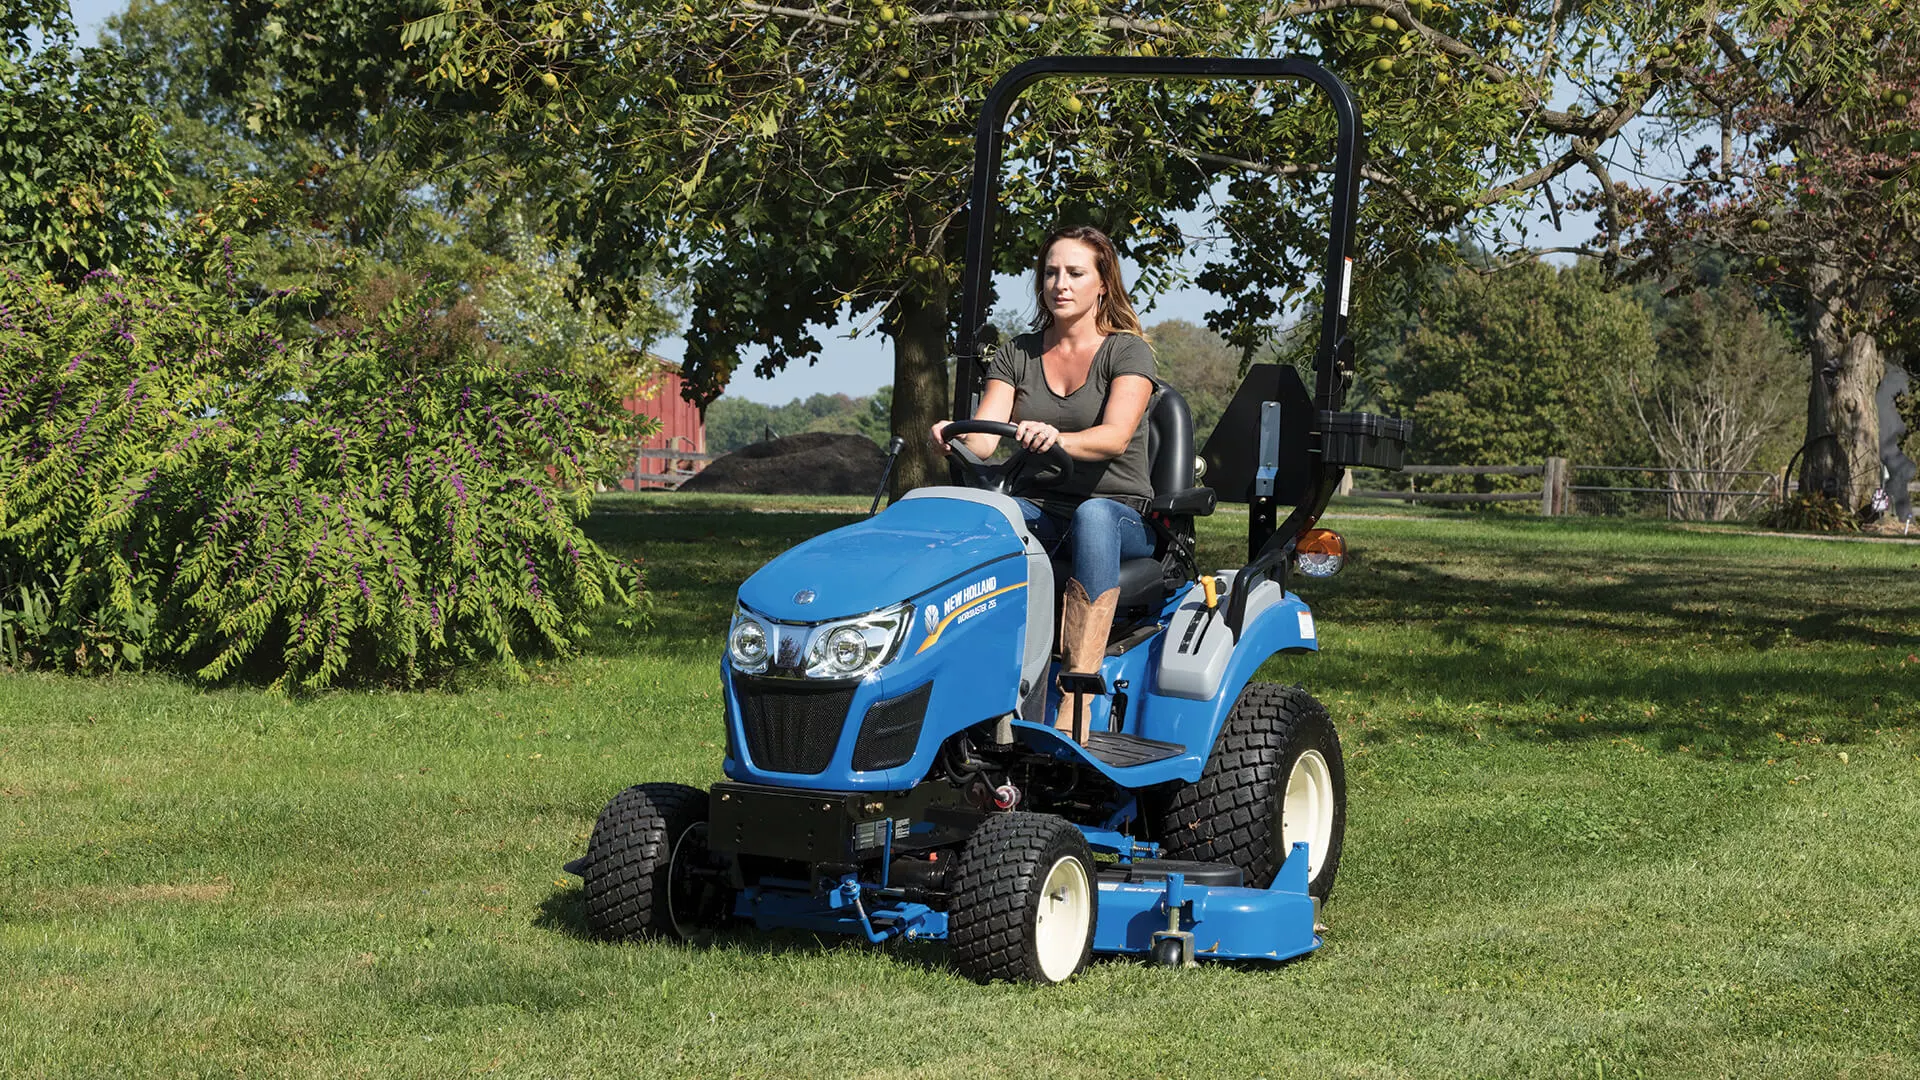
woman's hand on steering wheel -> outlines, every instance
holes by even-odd
[[[1049,425],[1028,421],[1017,425],[1000,421],[966,420],[935,425],[934,438],[947,444],[949,459],[956,463],[971,486],[993,491],[1007,492],[1019,477],[1030,473],[1029,482],[1041,486],[1054,486],[1066,482],[1074,472],[1074,461],[1060,444],[1058,430]],[[976,433],[1014,439],[1020,445],[1008,460],[999,464],[987,463],[973,453],[959,437]],[[1031,444],[1038,444],[1043,448],[1035,449]]]
[[[1031,453],[1042,454],[1059,444],[1061,437],[1059,430],[1051,425],[1036,421],[1020,421],[1015,426],[1015,440],[1025,449]]]

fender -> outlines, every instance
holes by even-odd
[[[1174,780],[1197,781],[1233,705],[1264,662],[1276,655],[1318,652],[1317,632],[1310,608],[1297,594],[1282,592],[1277,584],[1265,583],[1255,589],[1271,596],[1250,613],[1236,644],[1219,618],[1199,632],[1204,641],[1217,629],[1224,658],[1210,687],[1197,684],[1193,671],[1185,672],[1189,684],[1182,686],[1178,675],[1172,680],[1182,695],[1167,693],[1168,668],[1164,650],[1154,691],[1143,698],[1140,731],[1145,737],[1185,745],[1187,753],[1152,765],[1153,776],[1129,774],[1128,781],[1136,785]],[[1178,614],[1169,627],[1162,649],[1177,649],[1187,626]],[[1204,700],[1190,695],[1203,688],[1212,691]]]

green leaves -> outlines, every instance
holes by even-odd
[[[1653,360],[1653,341],[1645,312],[1626,294],[1608,291],[1596,266],[1559,270],[1542,263],[1530,263],[1486,276],[1464,269],[1442,282],[1418,313],[1397,353],[1385,359],[1381,386],[1389,408],[1413,419],[1416,445],[1408,457],[1434,464],[1535,464],[1550,455],[1571,456],[1592,464],[1627,463],[1639,445],[1607,384],[1607,374],[1644,369]],[[1515,478],[1493,478],[1496,487]]]
[[[411,20],[402,24],[400,42],[403,50],[437,38],[453,30],[458,24],[458,14],[452,10],[438,13]],[[269,38],[279,36],[268,31]]]
[[[7,26],[18,28],[0,52],[0,244],[20,266],[72,282],[99,266],[146,267],[164,265],[170,252],[161,238],[173,176],[161,150],[157,124],[137,104],[138,75],[116,51],[74,48],[71,25],[63,16],[10,11]],[[44,46],[30,41],[24,34],[28,29],[44,37]]]
[[[463,317],[445,289],[394,288],[387,299],[353,304],[354,324],[307,343],[279,338],[270,305],[242,311],[225,296],[176,280],[100,276],[71,289],[9,273],[0,280],[0,623],[19,663],[90,671],[144,663],[184,669],[207,681],[246,674],[309,690],[348,680],[411,684],[462,665],[576,648],[583,613],[638,596],[637,572],[606,555],[580,531],[595,484],[610,476],[635,425],[603,380],[563,367],[506,365],[455,325]]]

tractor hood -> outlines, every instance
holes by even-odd
[[[918,489],[876,516],[805,541],[771,560],[740,586],[738,601],[763,616],[786,623],[813,623],[859,615],[905,602],[993,561],[1025,553],[1027,530],[1016,526],[1019,510],[1008,497],[957,488]]]

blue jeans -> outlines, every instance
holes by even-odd
[[[1089,598],[1095,598],[1119,585],[1119,570],[1122,559],[1153,557],[1156,540],[1138,512],[1119,502],[1102,498],[1089,498],[1076,508],[1070,521],[1042,510],[1035,502],[1022,498],[1017,499],[1028,527],[1051,554],[1065,541],[1070,544],[1073,567],[1072,578],[1079,580]]]

